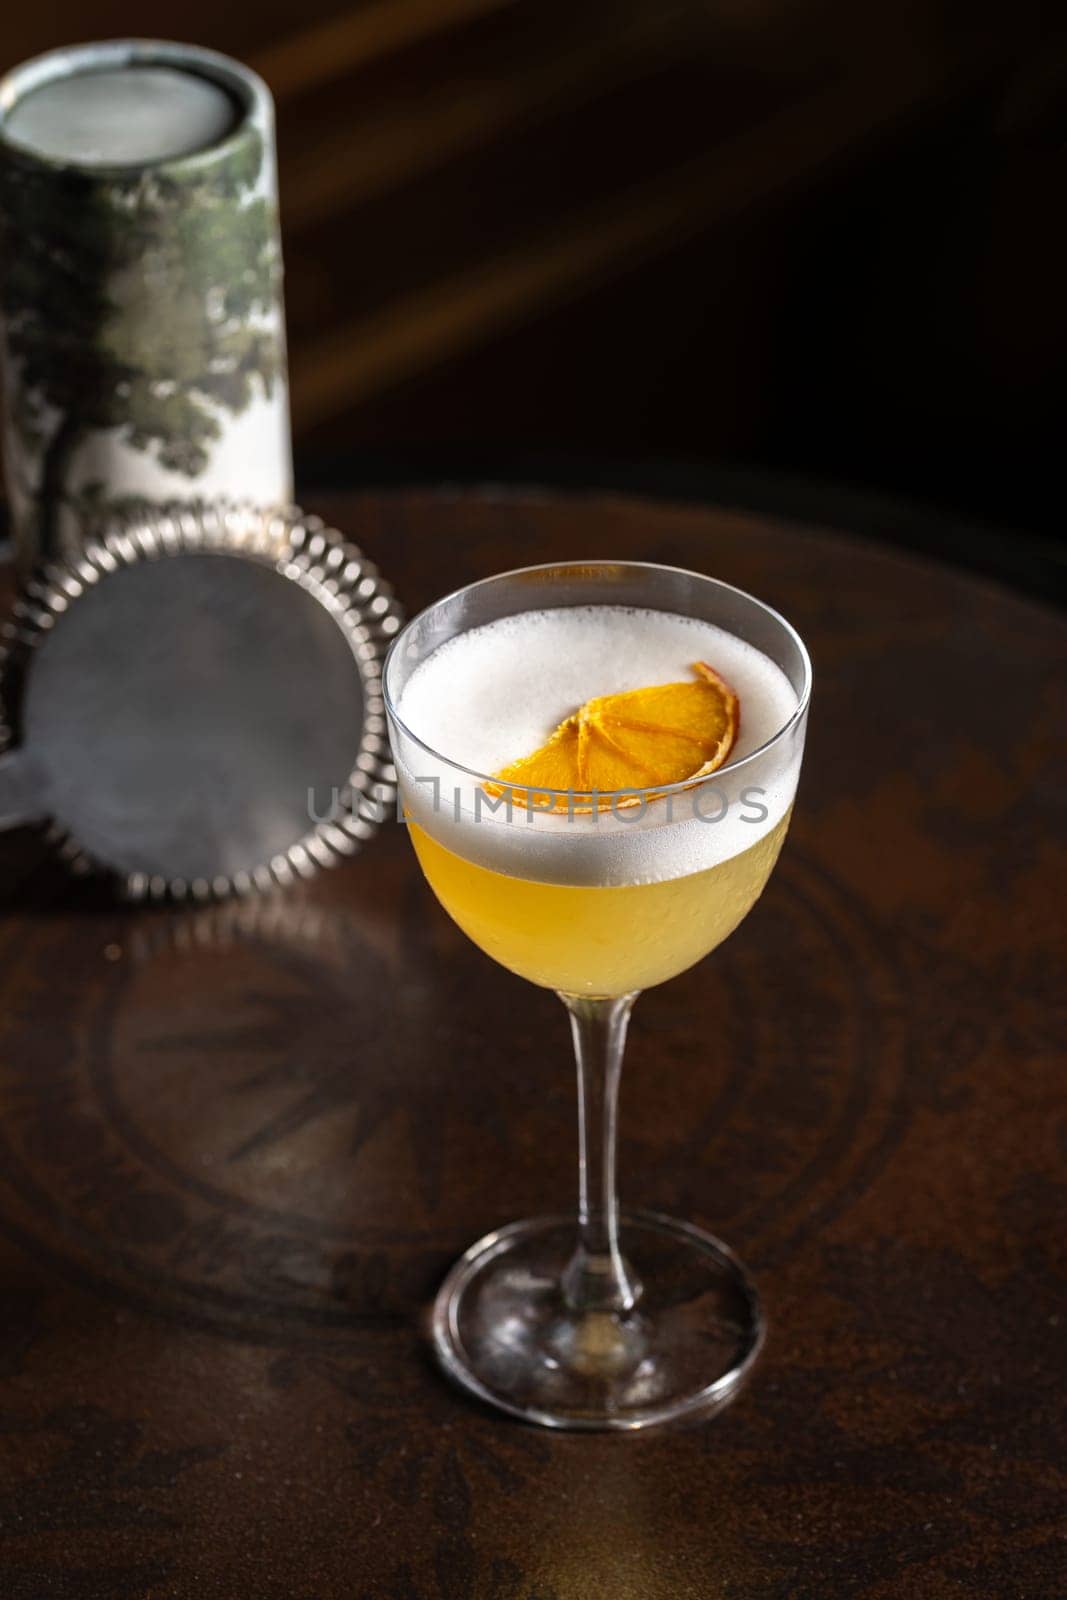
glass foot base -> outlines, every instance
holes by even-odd
[[[565,1304],[558,1285],[577,1242],[575,1218],[552,1217],[519,1222],[492,1233],[473,1245],[450,1271],[434,1303],[432,1325],[435,1352],[448,1375],[480,1399],[515,1416],[548,1427],[594,1430],[632,1430],[711,1413],[733,1397],[761,1347],[763,1326],[757,1295],[740,1262],[714,1237],[690,1225],[653,1213],[622,1213],[620,1236],[622,1251],[643,1289],[630,1313],[575,1313]]]

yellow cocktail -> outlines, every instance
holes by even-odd
[[[739,925],[763,890],[780,850],[788,824],[788,812],[758,841],[725,860],[697,872],[650,883],[610,887],[544,883],[495,871],[452,852],[416,823],[411,825],[412,841],[427,880],[443,907],[468,937],[496,961],[534,983],[563,992],[611,997],[642,990],[677,975],[714,949]]]
[[[570,1013],[579,1078],[580,1183],[577,1233],[559,1218],[543,1218],[492,1231],[455,1265],[434,1303],[433,1340],[444,1369],[473,1393],[504,1410],[547,1426],[633,1429],[715,1407],[732,1393],[757,1353],[762,1333],[758,1303],[742,1267],[717,1240],[689,1225],[646,1214],[619,1217],[615,1188],[615,1107],[626,1027],[636,994],[691,967],[738,927],[767,883],[789,825],[803,748],[811,670],[802,643],[786,622],[750,596],[699,575],[649,565],[588,562],[527,569],[463,589],[417,617],[396,641],[386,666],[385,695],[405,817],[421,867],[440,904],[474,943],[511,972],[559,993]]]

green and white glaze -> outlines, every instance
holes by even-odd
[[[0,350],[5,402],[4,459],[20,564],[73,555],[117,516],[176,501],[199,502],[223,496],[270,505],[292,500],[292,478],[272,107],[269,91],[255,74],[213,51],[151,41],[120,41],[59,50],[22,65],[0,80]],[[80,165],[29,151],[5,134],[5,123],[18,99],[58,76],[134,64],[188,69],[226,88],[239,107],[235,126],[221,142],[190,155],[133,166]]]

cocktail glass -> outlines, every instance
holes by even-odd
[[[721,942],[745,916],[764,887],[786,832],[801,764],[811,680],[810,660],[798,634],[776,611],[734,587],[702,575],[653,564],[588,561],[528,568],[495,576],[449,595],[418,615],[396,639],[385,667],[385,695],[405,814],[422,868],[440,903],[472,940],[506,967],[558,993],[570,1015],[578,1074],[579,1168],[578,1214],[514,1222],[479,1239],[451,1269],[435,1301],[432,1323],[435,1351],[448,1374],[483,1400],[525,1420],[553,1427],[632,1430],[715,1410],[735,1393],[757,1355],[764,1333],[759,1301],[744,1267],[725,1245],[698,1227],[651,1212],[619,1211],[616,1187],[616,1106],[627,1025],[637,993],[684,970]],[[405,726],[402,697],[410,677],[441,645],[477,627],[526,612],[573,606],[643,608],[708,622],[761,651],[786,674],[796,706],[760,745],[701,780],[620,794],[607,810],[591,809],[566,791],[506,792],[435,745],[432,729]],[[640,881],[618,881],[619,834],[642,832]]]

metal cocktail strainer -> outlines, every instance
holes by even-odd
[[[381,697],[381,660],[401,621],[398,607],[372,565],[341,535],[299,512],[221,505],[134,521],[89,547],[71,564],[48,566],[27,585],[5,627],[0,675],[0,828],[44,820],[63,857],[77,870],[106,869],[117,874],[127,896],[203,898],[286,883],[355,852],[387,812],[396,794]]]

